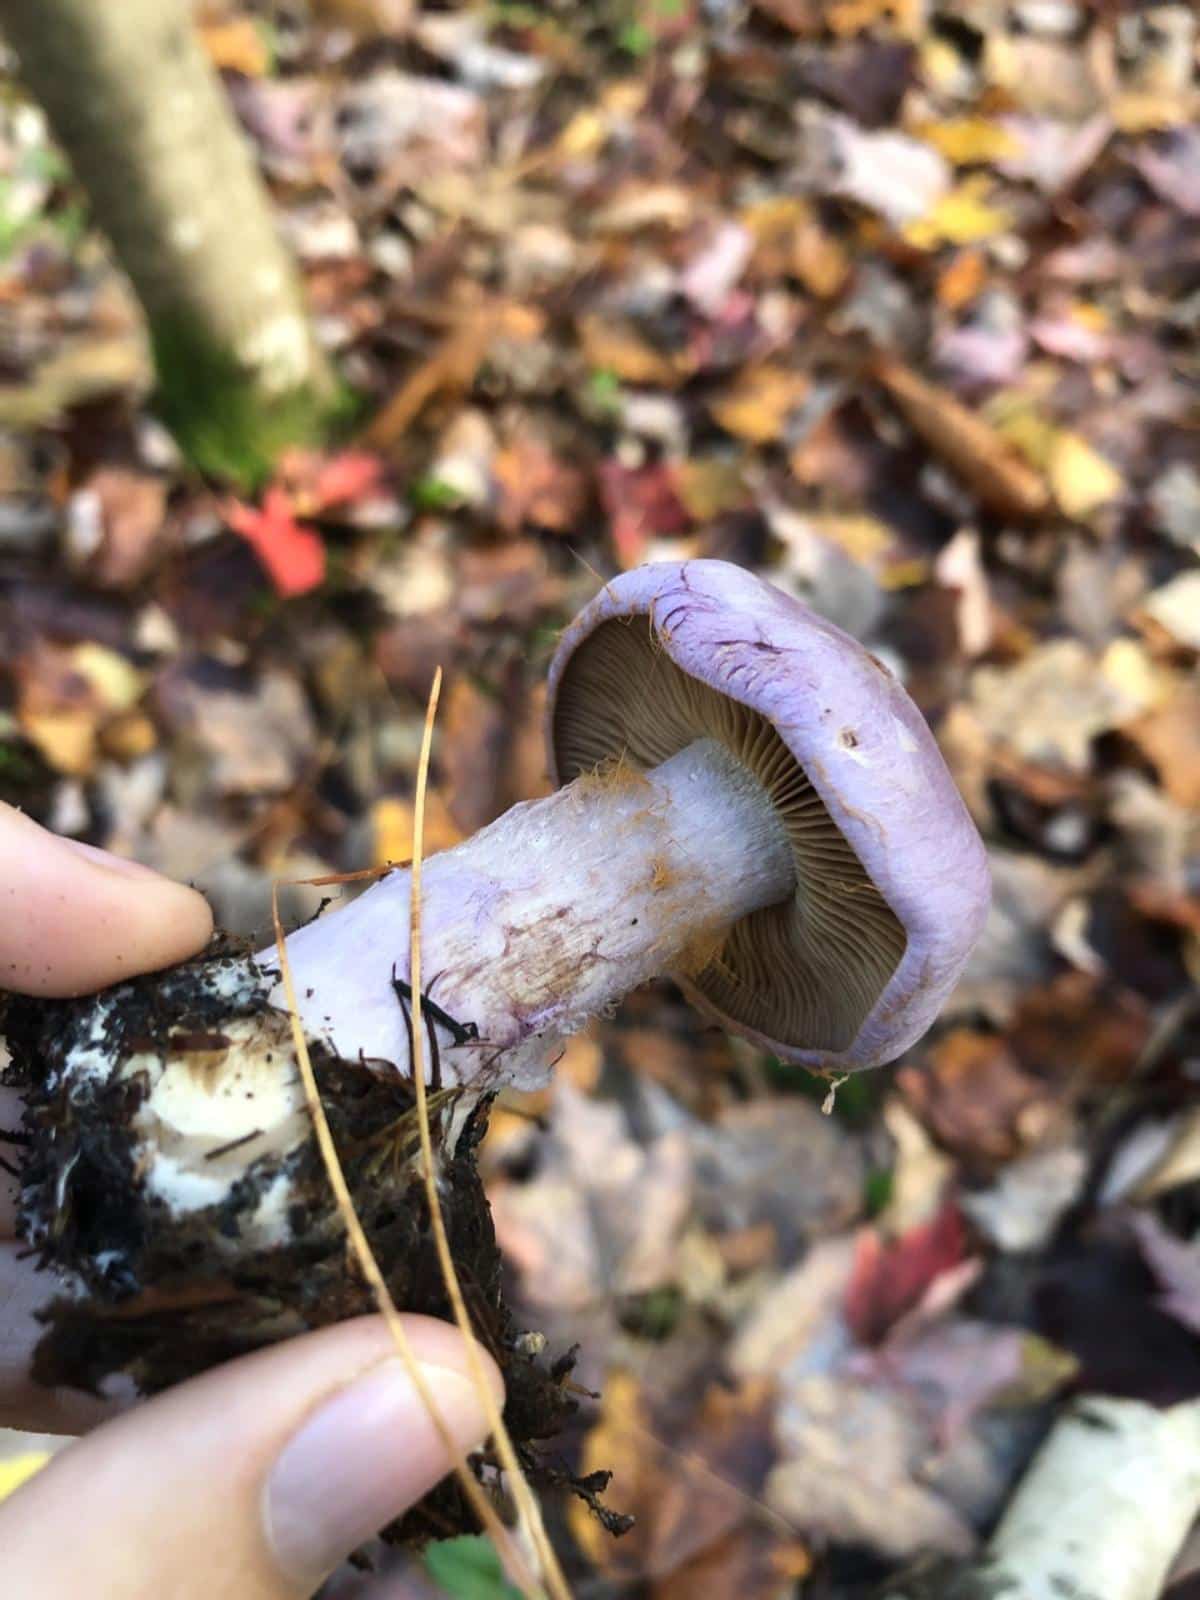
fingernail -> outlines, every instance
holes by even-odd
[[[293,1583],[315,1585],[362,1543],[432,1488],[451,1468],[438,1433],[402,1362],[390,1358],[326,1399],[284,1446],[268,1477],[263,1495],[266,1537],[281,1573]],[[479,1447],[486,1435],[487,1422],[478,1393],[466,1375],[447,1367],[423,1367],[429,1389],[449,1432],[463,1452]]]
[[[146,878],[159,876],[153,870],[135,861],[115,855],[98,847],[80,841],[59,836],[59,843],[73,852],[83,857],[94,864],[125,876]]]

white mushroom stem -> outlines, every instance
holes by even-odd
[[[561,1038],[653,976],[696,968],[735,919],[788,896],[795,880],[790,847],[774,808],[756,780],[723,746],[700,739],[646,774],[623,768],[580,778],[544,800],[518,805],[472,839],[425,862],[422,893],[423,991],[447,1016],[478,1029],[478,1043],[456,1043],[449,1029],[436,1027],[442,1082],[531,1084],[543,1076]],[[291,934],[287,945],[300,1012],[310,1033],[326,1038],[343,1057],[378,1058],[410,1072],[410,1035],[391,979],[408,977],[410,873],[397,871],[348,906]],[[266,967],[277,963],[270,949],[259,958]]]
[[[1200,1509],[1200,1402],[1188,1402],[1163,1410],[1132,1400],[1090,1396],[1078,1399],[1056,1425],[1025,1476],[974,1573],[978,1583],[969,1593],[1002,1596],[1007,1600],[1159,1600],[1172,1563]]]

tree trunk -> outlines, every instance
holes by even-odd
[[[297,271],[280,240],[247,143],[238,129],[220,84],[195,34],[186,0],[0,0],[0,25],[19,56],[21,74],[43,107],[146,313],[155,357],[163,416],[187,454],[201,468],[244,481],[263,474],[283,445],[313,436],[334,401],[335,386],[312,333]]]

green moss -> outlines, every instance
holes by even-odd
[[[282,395],[266,396],[259,378],[236,361],[229,351],[213,344],[193,321],[158,318],[150,327],[157,378],[156,409],[190,463],[200,471],[249,491],[269,476],[280,454],[290,446],[317,446],[352,415],[357,401],[350,391],[336,386],[299,388]]]

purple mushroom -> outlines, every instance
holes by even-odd
[[[558,792],[513,809],[478,835],[425,863],[422,914],[425,1025],[438,1147],[439,1191],[464,1272],[487,1304],[493,1351],[507,1351],[506,1382],[532,1383],[551,1413],[561,1400],[552,1371],[538,1379],[510,1325],[499,1294],[500,1265],[473,1156],[491,1089],[544,1082],[564,1037],[654,975],[676,976],[701,1009],[779,1056],[832,1073],[859,1070],[894,1058],[929,1026],[978,937],[990,897],[984,850],[922,718],[892,675],[847,635],[745,571],[717,561],[646,566],[610,582],[565,633],[552,668],[548,734]],[[270,1338],[370,1308],[369,1291],[348,1266],[339,1220],[316,1152],[272,946],[255,959],[229,953],[9,1020],[13,1059],[29,1103],[21,1204],[23,1237],[86,1293],[55,1306],[38,1359],[46,1381],[94,1384],[115,1370],[153,1388]],[[350,1184],[399,1305],[440,1313],[440,1280],[415,1163],[409,976],[410,876],[396,870],[344,909],[294,932],[287,941],[296,995]]]
[[[990,897],[985,851],[923,719],[892,673],[841,630],[743,569],[716,560],[647,565],[610,582],[566,631],[551,668],[548,737],[553,774],[567,785],[548,798],[516,807],[466,843],[428,860],[423,895],[424,971],[437,1012],[444,1082],[536,1082],[561,1038],[656,974],[676,977],[701,1010],[782,1058],[837,1073],[879,1065],[897,1056],[930,1026],[979,935]],[[397,872],[345,910],[292,934],[289,951],[305,1024],[343,1055],[385,1059],[407,1069],[408,1039],[392,976],[406,970],[409,876]]]

